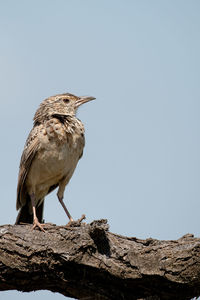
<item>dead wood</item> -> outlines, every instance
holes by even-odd
[[[163,241],[152,239],[141,240],[134,237],[126,237],[108,232],[107,220],[100,220],[87,224],[76,224],[70,227],[47,224],[45,233],[38,230],[32,231],[30,225],[8,225],[0,226],[0,290],[17,290],[21,291],[48,290],[78,299],[119,299],[187,299],[191,299],[200,295],[200,240],[189,233],[176,241]]]

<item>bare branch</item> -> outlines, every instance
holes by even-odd
[[[190,299],[200,295],[200,239],[196,238],[189,234],[175,241],[162,241],[151,239],[142,240],[134,237],[130,238],[108,232],[107,220],[101,220],[86,224],[76,224],[72,227],[60,226],[49,224],[45,226],[45,233],[38,230],[32,231],[30,225],[5,225],[0,227],[0,291],[14,289],[22,291],[47,290],[60,293],[66,296],[84,300],[91,299],[156,299]]]

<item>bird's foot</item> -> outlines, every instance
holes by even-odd
[[[34,218],[32,230],[34,230],[37,226],[41,231],[45,232],[44,228],[42,227],[46,224],[41,224],[38,220],[37,218]]]
[[[86,217],[84,213],[81,217],[82,218],[80,218],[75,222],[81,223],[85,218],[86,220]]]
[[[71,227],[76,226],[78,225],[78,227],[85,218],[86,220],[86,217],[84,213],[81,217],[80,219],[79,217],[79,219],[75,221],[71,218],[69,222],[68,222],[66,226],[68,227],[73,226]]]

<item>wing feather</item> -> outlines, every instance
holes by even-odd
[[[25,205],[26,201],[26,196],[27,192],[25,186],[25,182],[26,178],[31,166],[33,159],[35,156],[38,150],[39,146],[38,134],[39,132],[40,126],[35,126],[31,131],[27,139],[22,155],[20,163],[19,174],[18,178],[17,193],[17,200],[16,205],[17,209],[18,209],[24,205]]]

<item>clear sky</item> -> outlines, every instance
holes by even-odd
[[[1,207],[0,214],[1,224],[14,223],[17,213],[15,209],[17,180],[20,157],[28,134],[32,126],[32,118],[39,104],[44,98],[58,93],[69,92],[74,94],[94,96],[98,99],[79,108],[78,117],[85,123],[86,135],[86,144],[83,157],[79,163],[65,193],[65,202],[74,218],[78,218],[85,212],[88,223],[94,219],[107,218],[112,232],[140,238],[176,239],[189,232],[199,236],[200,232],[199,214],[200,210],[200,141],[199,137],[200,121],[199,115],[200,103],[200,1],[172,0],[158,1],[108,0],[42,0],[0,0],[0,58],[1,116],[0,121],[1,153],[0,157]],[[64,225],[67,220],[54,192],[45,200],[45,221]],[[67,299],[60,295],[44,291],[35,293],[25,294],[14,291],[0,293],[0,300],[21,299]]]

